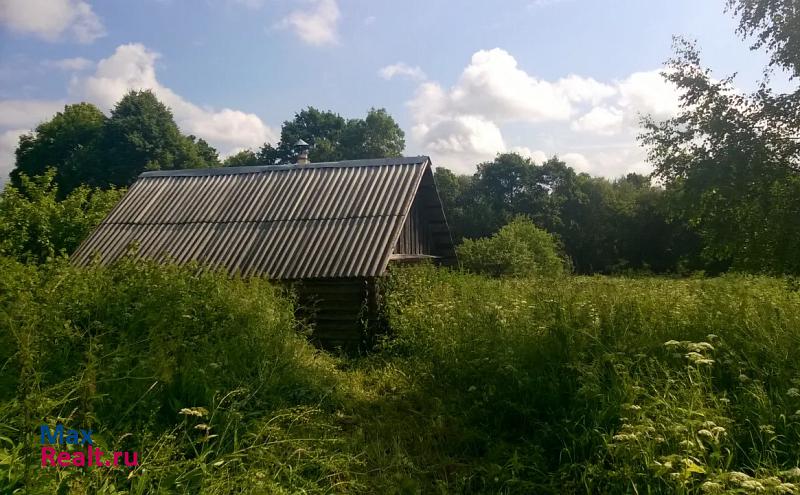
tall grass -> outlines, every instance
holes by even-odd
[[[498,280],[424,267],[397,270],[387,282],[386,311],[391,330],[373,353],[357,358],[329,355],[309,345],[294,315],[293,296],[265,282],[238,280],[194,269],[126,262],[111,268],[78,269],[56,263],[35,268],[0,259],[0,492],[59,493],[710,493],[797,493],[800,479],[800,294],[782,279],[733,276],[714,279],[543,277]],[[35,426],[57,422],[94,429],[103,450],[137,450],[143,455],[135,470],[58,470],[37,467]]]
[[[451,420],[473,433],[481,450],[462,453],[492,461],[471,472],[468,488],[486,492],[535,490],[603,492],[684,492],[771,487],[778,492],[796,493],[794,469],[800,461],[800,295],[781,280],[738,276],[706,280],[691,280],[564,277],[501,281],[428,269],[410,270],[395,278],[388,306],[395,336],[386,348],[412,362],[432,395],[444,398]]]
[[[89,492],[124,481],[127,473],[94,471],[95,480],[73,470],[30,469],[37,462],[31,442],[39,425],[60,423],[96,430],[95,441],[105,450],[132,450],[141,452],[145,466],[173,477],[172,484],[191,492],[202,486],[184,463],[202,467],[201,458],[239,451],[245,438],[249,419],[261,413],[323,401],[333,386],[331,362],[307,343],[293,317],[293,298],[261,280],[230,280],[222,275],[185,268],[127,261],[110,268],[77,269],[58,262],[36,270],[5,259],[1,268],[0,319],[3,343],[0,361],[3,370],[0,393],[0,436],[6,444],[6,456],[24,456],[26,469],[0,480],[0,490],[16,488],[35,474],[45,491],[82,486]],[[149,486],[150,474],[143,467],[133,479],[133,486]]]

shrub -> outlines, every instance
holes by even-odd
[[[536,227],[527,217],[517,217],[491,237],[474,240],[466,239],[456,250],[464,268],[471,272],[493,276],[557,275],[564,271],[564,263],[558,253],[557,243],[552,235]]]
[[[50,168],[45,175],[34,177],[20,176],[22,185],[19,189],[9,184],[0,194],[0,256],[12,256],[23,261],[43,262],[53,257],[69,255],[114,206],[125,191],[116,189],[102,190],[81,186],[75,189],[62,200],[58,200],[58,190],[54,181],[56,172]]]

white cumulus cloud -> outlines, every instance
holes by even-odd
[[[491,158],[497,153],[506,149],[502,134],[499,128],[495,123],[477,116],[455,116],[450,118],[437,120],[429,124],[422,123],[415,125],[412,129],[411,136],[416,142],[421,144],[426,151],[436,156],[436,163],[451,168],[460,173],[467,173],[474,171],[474,167],[477,163]]]
[[[590,161],[583,153],[571,152],[559,156],[559,159],[563,160],[565,163],[574,169],[579,173],[598,173],[592,170],[592,166]]]
[[[515,59],[506,51],[499,49],[477,51],[471,58],[471,62],[464,70],[458,82],[445,96],[447,100],[444,104],[452,111],[465,114],[479,114],[499,121],[516,120],[538,121],[549,120],[565,120],[571,115],[570,99],[552,83],[533,77],[518,67]]]
[[[604,100],[617,94],[617,89],[611,85],[599,82],[592,78],[578,76],[573,74],[559,80],[556,84],[562,92],[573,102],[578,103],[588,102],[596,104]]]
[[[661,70],[653,70],[644,72],[637,72],[616,83],[615,98],[610,102],[599,103],[572,123],[573,130],[603,135],[613,135],[636,129],[642,116],[649,115],[657,119],[665,119],[677,115],[680,107],[679,90],[674,85],[663,78]]]
[[[400,76],[401,77],[405,77],[412,80],[419,80],[417,81],[425,80],[427,76],[419,66],[410,66],[402,62],[398,62],[381,68],[378,72],[381,77],[387,80]]]
[[[546,152],[539,150],[533,150],[527,147],[523,146],[515,146],[511,147],[509,151],[516,153],[526,158],[530,158],[534,163],[540,164],[550,159]]]
[[[571,123],[572,130],[594,133],[600,135],[613,135],[618,133],[622,129],[625,118],[624,111],[618,107],[597,106]]]
[[[338,24],[341,14],[336,0],[314,0],[308,3],[308,7],[303,7],[293,11],[278,24],[278,27],[291,28],[300,39],[309,44],[317,46],[328,45],[338,43]]]
[[[49,41],[55,41],[67,38],[83,43],[90,43],[106,34],[103,24],[87,2],[80,0],[1,0],[0,5],[0,22],[13,32],[24,34],[30,34]]]
[[[276,133],[254,114],[228,108],[216,109],[200,106],[189,101],[163,85],[157,79],[155,65],[159,55],[140,44],[120,45],[111,56],[99,62],[95,73],[91,76],[73,79],[70,91],[75,98],[91,101],[107,111],[130,90],[150,89],[171,109],[181,130],[205,139],[214,146],[224,155],[239,149],[259,146],[265,142],[276,140]]]
[[[579,153],[569,153],[559,157],[578,170],[595,175],[600,175],[612,178],[618,178],[630,173],[648,174],[653,169],[646,161],[646,151],[632,142],[601,148],[583,150]]]
[[[618,84],[621,97],[619,102],[620,106],[634,110],[642,114],[649,114],[658,119],[668,118],[677,114],[680,104],[680,93],[674,85],[663,78],[661,70],[634,73]]]

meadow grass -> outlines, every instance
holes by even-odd
[[[2,259],[0,287],[0,492],[59,493],[654,493],[797,493],[800,480],[800,295],[789,280],[734,275],[711,279],[572,277],[493,279],[427,267],[396,270],[386,282],[385,310],[390,330],[374,351],[358,358],[319,352],[305,340],[306,329],[295,320],[293,296],[260,280],[242,281],[192,269],[128,263],[110,268],[77,269],[55,263],[38,269]],[[141,464],[136,470],[87,471],[39,469],[34,428],[57,421],[96,429],[98,442],[108,449],[141,451]]]

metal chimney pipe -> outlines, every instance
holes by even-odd
[[[296,164],[301,166],[306,165],[310,163],[309,156],[309,151],[310,145],[301,139],[295,143],[295,148],[297,152],[297,157]]]

